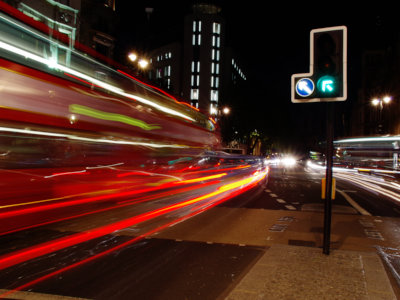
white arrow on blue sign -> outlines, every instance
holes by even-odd
[[[307,78],[303,78],[299,80],[296,85],[296,92],[299,96],[304,97],[310,96],[313,92],[315,87],[314,83],[311,79]]]

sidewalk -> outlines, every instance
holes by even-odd
[[[226,300],[277,299],[341,299],[345,300],[380,299],[400,299],[399,286],[389,267],[384,262],[377,249],[382,248],[400,249],[400,241],[399,237],[400,219],[358,215],[347,213],[341,207],[333,206],[330,255],[323,254],[323,213],[317,209],[313,211],[295,211],[216,207],[185,222],[185,230],[181,230],[179,224],[160,233],[158,237],[165,238],[233,244],[267,247],[265,253],[227,296]]]
[[[396,299],[387,275],[378,255],[372,252],[363,252],[340,250],[336,250],[328,255],[322,254],[322,249],[297,246],[273,245],[264,255],[228,296],[226,300],[279,299],[314,299],[318,300],[325,299],[361,300],[388,299]]]

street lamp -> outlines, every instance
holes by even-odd
[[[392,98],[391,96],[385,96],[382,98],[375,98],[371,100],[372,105],[379,107],[379,118],[378,133],[382,133],[382,114],[383,106],[384,104],[388,104],[391,102]]]
[[[132,52],[128,54],[128,57],[130,61],[135,62],[137,59],[137,54]]]
[[[129,52],[131,53],[128,53],[128,58],[131,62],[136,63],[133,65],[135,65],[138,70],[138,71],[146,69],[148,66],[149,62],[146,58],[142,57],[139,57],[137,53],[133,52]],[[137,66],[136,64],[137,62]]]
[[[147,60],[143,58],[141,58],[140,60],[139,58],[138,64],[141,69],[146,69],[149,63],[148,60]]]
[[[228,115],[230,112],[230,108],[228,107],[224,107],[222,110],[223,114]]]
[[[382,98],[375,98],[371,101],[374,106],[378,106],[378,104],[380,108],[382,111],[383,105],[383,103],[387,104],[391,102],[392,98],[391,96],[386,96]]]

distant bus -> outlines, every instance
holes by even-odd
[[[398,158],[400,151],[400,136],[385,136],[383,137],[362,137],[343,139],[334,141],[335,152],[334,161],[337,164],[342,164],[349,167],[383,169],[399,169]]]

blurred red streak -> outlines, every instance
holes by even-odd
[[[101,209],[95,210],[75,215],[57,219],[28,226],[11,230],[4,232],[0,232],[0,236],[37,227],[73,219],[89,215],[108,211],[119,208],[133,205],[149,201],[167,196],[171,194],[170,190],[162,193],[158,193],[154,195],[146,195],[139,198],[126,200],[118,202],[114,206]],[[174,194],[184,193],[195,189],[192,187],[185,187],[183,188],[175,189]],[[219,183],[221,181],[212,181],[205,183],[200,184],[202,185],[197,185],[196,188],[201,188]]]
[[[92,202],[96,201],[105,200],[122,197],[131,196],[138,194],[147,193],[174,186],[174,182],[168,182],[170,183],[165,183],[158,186],[142,189],[125,192],[116,193],[99,196],[86,198],[78,200],[59,202],[61,203],[55,203],[16,210],[0,213],[0,219],[5,218],[14,217],[20,215],[53,209],[65,207],[74,205],[78,205]],[[210,176],[207,176],[196,179],[199,181],[206,180],[210,178]],[[222,173],[222,175],[214,175],[220,177],[226,175],[226,173]],[[34,203],[26,203],[29,204],[36,204]],[[19,203],[18,206],[22,206]],[[59,199],[54,199],[55,201]]]
[[[252,166],[250,165],[244,165],[235,167],[228,168],[224,168],[220,169],[216,168],[217,169],[212,169],[197,171],[193,171],[194,174],[206,173],[217,172],[223,172],[235,170],[248,168]],[[184,169],[174,171],[170,173],[180,173],[187,169],[185,167]]]
[[[264,173],[255,177],[246,178],[230,184],[222,186],[215,191],[195,198],[152,211],[130,218],[91,230],[79,233],[35,246],[0,257],[0,270],[4,269],[37,257],[41,256],[93,239],[106,235],[125,228],[133,226],[140,223],[183,207],[188,206],[209,198],[223,193],[235,188],[239,188],[243,185],[259,182],[261,180],[267,175]]]
[[[8,296],[13,293],[22,290],[39,283],[47,279],[94,260],[102,257],[115,251],[119,250],[132,244],[152,234],[162,230],[166,228],[176,224],[184,220],[192,217],[200,213],[224,202],[252,188],[256,185],[263,179],[264,179],[267,173],[259,175],[253,182],[243,189],[238,190],[217,201],[216,201],[211,204],[204,204],[199,206],[195,208],[196,210],[189,214],[180,218],[176,219],[171,222],[158,227],[133,239],[130,240],[112,248],[95,255],[73,264],[53,272],[38,278],[14,289],[6,292],[0,295],[1,298]]]

